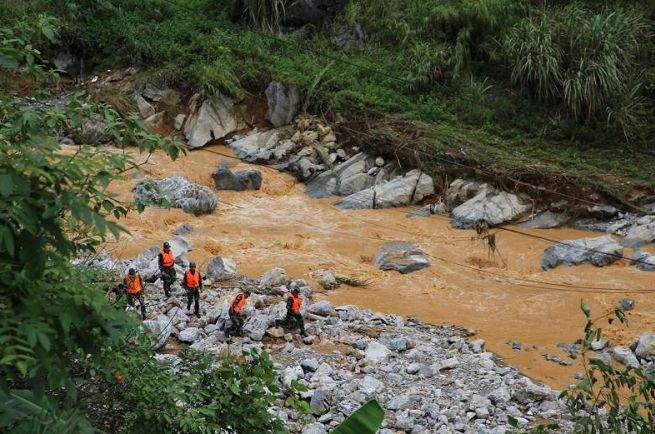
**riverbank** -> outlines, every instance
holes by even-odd
[[[131,213],[121,223],[131,231],[131,237],[108,245],[109,252],[117,257],[130,258],[151,245],[158,245],[182,223],[190,223],[196,229],[189,236],[195,246],[188,256],[202,267],[216,254],[233,259],[240,274],[256,276],[273,266],[283,266],[292,277],[312,280],[308,273],[320,269],[331,269],[340,274],[374,280],[365,288],[344,288],[321,295],[339,304],[353,304],[383,312],[418,316],[422,321],[438,324],[458,324],[474,330],[487,342],[487,348],[528,375],[558,388],[571,384],[579,366],[558,347],[558,343],[571,343],[582,334],[583,318],[579,310],[580,299],[585,297],[594,312],[601,312],[615,306],[619,299],[628,296],[635,300],[636,309],[629,313],[629,328],[613,325],[606,331],[617,344],[630,344],[641,332],[653,329],[655,304],[646,294],[629,294],[611,288],[647,289],[652,287],[652,275],[625,264],[618,263],[602,268],[585,265],[557,268],[546,273],[541,271],[540,260],[548,242],[508,233],[498,234],[498,247],[508,266],[489,260],[485,246],[473,240],[474,231],[452,229],[448,221],[437,216],[407,220],[404,208],[376,210],[342,210],[332,207],[330,199],[311,199],[305,195],[303,186],[290,175],[258,166],[264,176],[260,191],[223,191],[218,193],[219,205],[213,214],[195,217],[176,209],[149,208],[143,214]],[[156,153],[142,169],[142,173],[112,184],[112,189],[129,201],[136,177],[160,178],[178,173],[201,185],[214,186],[210,174],[219,163],[227,162],[237,169],[253,168],[219,154],[232,155],[228,148],[212,146],[190,153],[174,162]],[[384,240],[414,241],[427,252],[446,261],[433,260],[432,266],[409,275],[380,271],[371,262]],[[522,230],[559,239],[577,238],[591,233],[569,229]],[[612,291],[565,290],[567,285],[605,287]],[[544,358],[549,352],[571,362],[572,366],[562,366]],[[555,283],[559,286],[528,283],[525,279]],[[514,341],[522,343],[520,352],[511,348]],[[473,267],[465,268],[451,262]]]

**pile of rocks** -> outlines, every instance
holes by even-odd
[[[370,398],[376,398],[386,411],[382,433],[407,433],[460,432],[503,433],[509,430],[509,418],[515,418],[523,428],[544,420],[557,422],[563,427],[570,426],[556,392],[545,386],[536,384],[513,368],[504,365],[491,353],[485,351],[483,339],[469,340],[470,333],[461,327],[425,325],[416,319],[378,313],[351,306],[333,306],[325,300],[311,302],[312,290],[304,280],[291,280],[284,269],[274,267],[255,280],[237,275],[232,262],[224,258],[215,258],[206,273],[205,288],[201,294],[201,317],[187,315],[184,309],[184,292],[179,284],[173,285],[173,297],[165,298],[159,279],[145,286],[149,318],[142,326],[156,335],[157,360],[174,370],[180,359],[174,354],[181,344],[218,355],[230,352],[238,356],[253,349],[266,350],[274,360],[281,390],[272,411],[282,419],[291,432],[326,433]],[[275,327],[275,321],[285,316],[285,295],[291,288],[298,288],[301,294],[308,336],[304,338]],[[235,337],[228,345],[223,329],[229,320],[228,303],[242,286],[254,291],[246,308],[245,337]],[[155,251],[152,247],[124,265],[138,266],[143,275],[151,266]],[[308,402],[312,413],[307,415],[285,405],[286,398],[293,395]],[[184,238],[173,237],[177,249],[184,250]],[[306,386],[308,391],[299,392],[291,385],[297,381]],[[652,352],[652,343],[645,342],[642,346]]]

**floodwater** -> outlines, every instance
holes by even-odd
[[[264,177],[261,191],[218,192],[219,208],[211,215],[195,217],[179,210],[150,208],[141,214],[133,212],[120,222],[132,233],[108,244],[107,249],[117,257],[130,258],[151,245],[159,245],[182,223],[191,223],[195,230],[188,236],[195,246],[189,257],[203,267],[212,256],[218,255],[234,259],[239,273],[255,277],[274,266],[284,267],[291,278],[303,278],[311,282],[309,271],[329,268],[338,274],[372,280],[367,287],[343,287],[320,295],[337,304],[353,304],[383,312],[417,316],[425,322],[463,325],[487,341],[487,349],[530,376],[560,389],[572,383],[574,373],[581,369],[578,360],[569,368],[544,360],[544,354],[551,353],[570,361],[558,347],[557,343],[571,343],[582,335],[584,318],[580,310],[580,299],[587,300],[595,316],[605,313],[626,296],[635,299],[636,309],[629,313],[629,326],[602,324],[613,341],[629,345],[642,331],[654,330],[655,296],[642,290],[655,288],[655,273],[642,272],[622,261],[602,269],[591,266],[562,267],[546,272],[541,272],[540,259],[549,242],[502,231],[496,235],[500,257],[489,257],[485,244],[476,239],[474,231],[454,230],[445,216],[409,219],[404,216],[409,209],[359,210],[341,210],[331,206],[334,199],[310,199],[291,175],[265,167],[258,167]],[[129,201],[134,180],[143,176],[159,178],[175,174],[185,175],[195,183],[213,186],[210,174],[219,163],[225,162],[237,170],[253,167],[217,154],[233,154],[221,145],[191,152],[172,163],[164,154],[154,154],[140,171],[112,184],[110,188]],[[413,241],[432,256],[432,267],[408,275],[377,270],[374,265],[375,253],[383,243],[390,240]],[[537,230],[519,230],[560,240],[577,238],[595,234],[571,229]],[[520,341],[522,351],[513,351],[510,341]]]

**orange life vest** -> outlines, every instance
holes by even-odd
[[[162,265],[166,267],[170,267],[174,265],[175,259],[172,250],[168,249],[170,250],[168,252],[164,251],[161,252],[162,258]]]
[[[194,289],[199,287],[200,285],[200,274],[196,269],[195,273],[193,273],[189,270],[188,269],[185,273],[186,286],[189,288]]]
[[[235,298],[231,306],[231,311],[236,314],[240,314],[244,306],[246,305],[247,301],[246,296],[245,298],[243,294],[238,294]]]
[[[125,277],[125,282],[127,289],[128,294],[132,294],[132,295],[140,293],[142,289],[141,284],[140,274],[138,273],[134,276],[129,275]]]
[[[291,305],[291,309],[292,313],[296,314],[300,313],[301,305],[301,300],[299,296],[300,295],[291,294],[291,298],[292,302]]]

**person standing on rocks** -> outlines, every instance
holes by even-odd
[[[170,291],[171,285],[175,282],[176,276],[174,265],[175,265],[175,258],[168,242],[163,242],[163,250],[158,254],[159,268],[160,270],[166,297],[170,297]]]
[[[300,330],[300,335],[304,337],[307,336],[304,326],[304,321],[301,312],[302,301],[300,297],[298,288],[293,288],[287,301],[287,310],[286,317],[282,320],[276,320],[276,326],[282,325],[289,328],[294,328],[298,326]]]
[[[195,314],[198,318],[200,316],[199,299],[199,291],[203,288],[202,277],[200,273],[196,268],[196,262],[189,262],[189,269],[185,272],[182,285],[187,292],[187,310],[189,314],[191,313],[190,309],[193,301]]]
[[[146,318],[146,313],[145,304],[143,296],[143,282],[140,273],[136,272],[135,268],[130,268],[127,275],[124,279],[124,284],[126,289],[128,300],[129,306],[134,307],[134,300],[136,299],[139,301],[142,319],[145,320]]]
[[[225,330],[225,334],[228,338],[232,335],[241,335],[244,322],[242,311],[244,306],[245,306],[250,295],[250,290],[244,289],[243,291],[236,295],[228,311],[231,324],[231,326]]]

